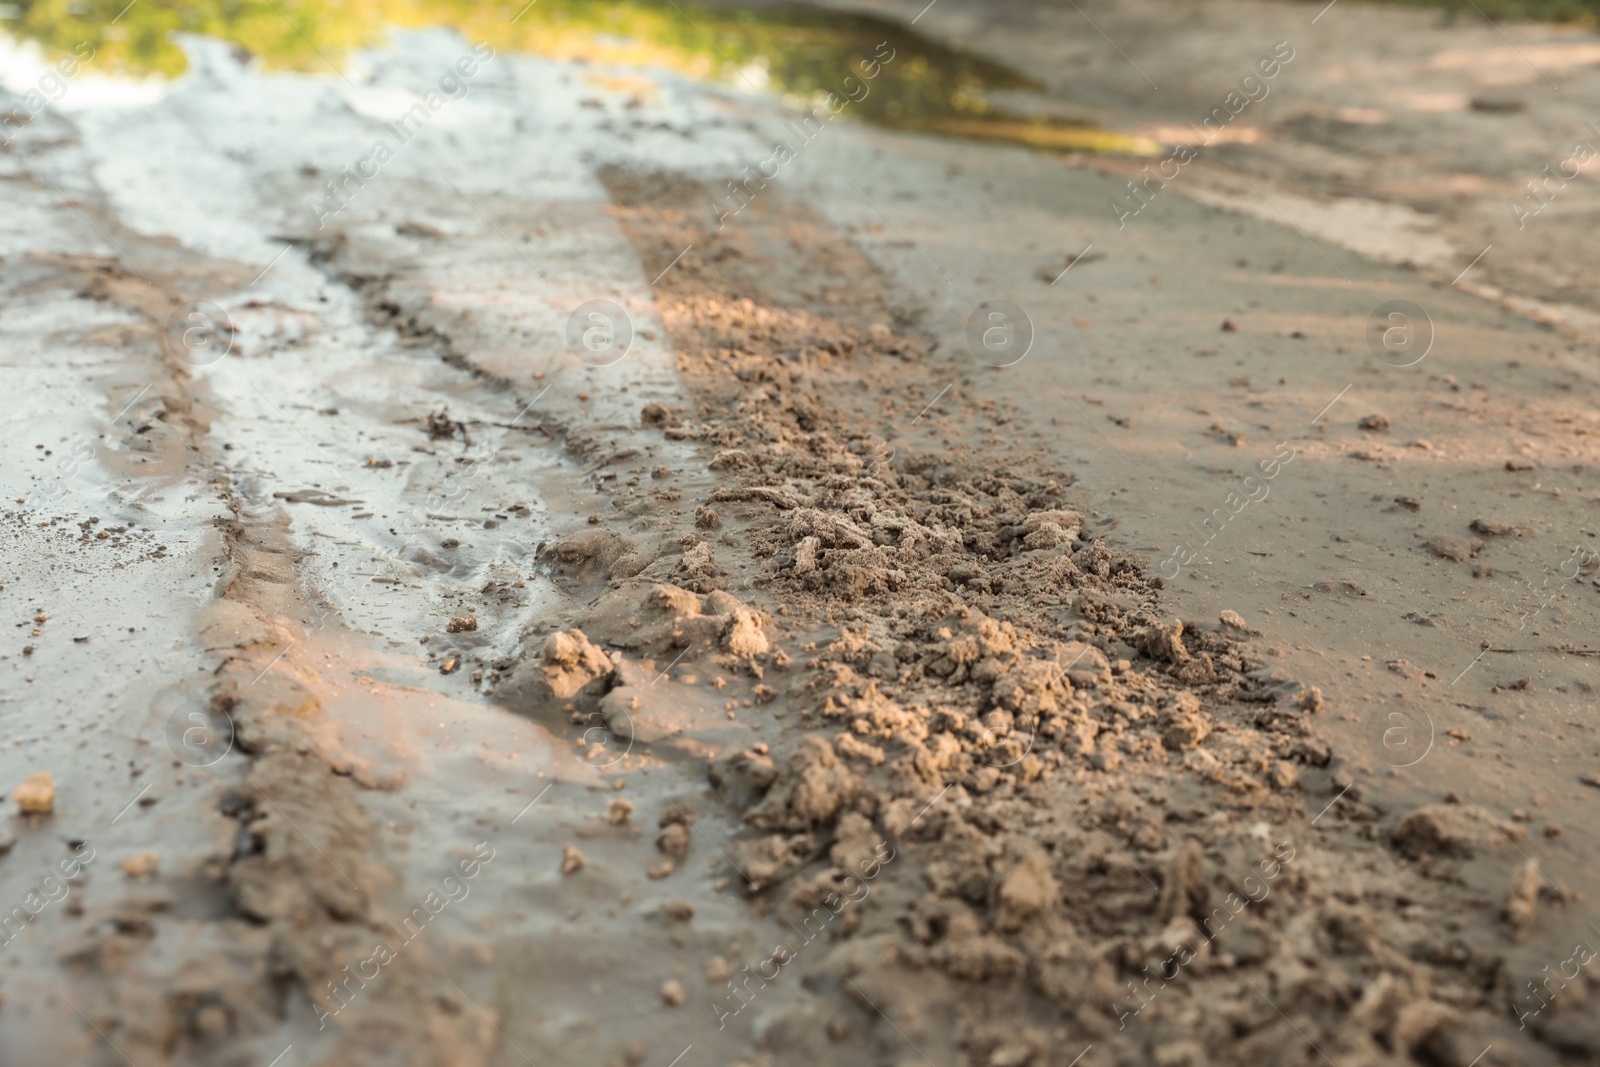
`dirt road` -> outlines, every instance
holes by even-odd
[[[1040,102],[1147,135],[1181,117],[1272,57],[1272,91],[1167,183],[1126,189],[1145,163],[1048,156],[832,122],[797,130],[794,110],[742,88],[495,53],[447,31],[400,35],[349,78],[263,73],[220,44],[190,39],[190,74],[150,97],[49,109],[0,156],[12,212],[4,232],[5,330],[16,397],[4,448],[15,550],[0,594],[18,624],[1,775],[53,774],[53,814],[6,813],[4,1031],[6,1058],[93,1063],[1146,1063],[1560,1063],[1600,1058],[1587,996],[1592,950],[1594,630],[1594,355],[1586,330],[1581,230],[1545,224],[1588,203],[1584,178],[1513,237],[1489,222],[1496,193],[1446,181],[1459,201],[1437,212],[1372,178],[1401,138],[1418,189],[1480,157],[1433,119],[1555,131],[1570,115],[1518,86],[1524,111],[1463,108],[1350,117],[1465,76],[1438,56],[1505,46],[1493,30],[1353,7],[1204,5],[1163,38],[1164,6],[1089,9],[1104,37],[1024,8],[940,2],[917,23],[1074,90]],[[1558,36],[1541,69],[1581,97],[1589,38]],[[451,70],[471,88],[398,134],[393,119]],[[1386,88],[1360,70],[1408,60]],[[1479,238],[1497,246],[1453,286]]]

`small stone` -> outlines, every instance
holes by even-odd
[[[447,633],[469,632],[476,631],[478,624],[475,615],[470,614],[452,618],[447,625]]]
[[[1232,629],[1243,630],[1250,629],[1243,617],[1237,612],[1230,609],[1221,611],[1219,618],[1221,624]]]
[[[651,880],[661,880],[671,875],[675,870],[676,865],[672,859],[665,858],[648,868],[646,873]]]
[[[685,900],[677,899],[665,903],[662,907],[663,913],[670,919],[681,922],[686,922],[694,918],[695,910],[693,904]]]
[[[732,973],[731,964],[722,956],[718,955],[710,958],[705,965],[705,975],[708,982],[717,983],[726,981]]]
[[[1377,413],[1366,415],[1358,421],[1358,428],[1365,431],[1381,433],[1390,431],[1391,423],[1387,416]]]
[[[51,775],[44,771],[36,771],[27,775],[22,784],[13,791],[13,798],[23,814],[47,814],[53,811],[56,793]]]
[[[661,985],[661,998],[664,1005],[671,1007],[677,1007],[683,1005],[687,999],[687,994],[681,982],[674,980],[668,980]]]
[[[560,870],[563,875],[570,875],[584,868],[586,864],[586,859],[582,852],[572,845],[564,845]]]

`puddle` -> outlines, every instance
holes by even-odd
[[[483,4],[457,0],[379,0],[361,5],[201,1],[177,9],[145,3],[123,8],[126,0],[81,0],[67,5],[37,1],[11,6],[16,16],[0,26],[61,56],[92,46],[94,67],[123,74],[176,76],[187,66],[174,34],[199,34],[220,38],[254,54],[270,69],[325,73],[332,69],[359,73],[353,53],[383,44],[382,26],[413,29],[446,26],[501,50],[599,66],[664,68],[698,79],[778,94],[790,105],[810,109],[833,92],[855,97],[867,72],[866,95],[848,106],[850,114],[889,128],[1024,145],[1043,150],[1149,155],[1160,151],[1157,143],[1072,119],[1026,115],[997,104],[995,94],[1039,93],[1044,87],[1003,65],[937,43],[896,22],[791,4],[750,10],[687,4],[644,2],[597,4],[567,0]]]

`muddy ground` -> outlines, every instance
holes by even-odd
[[[833,124],[741,202],[726,185],[793,131],[777,101],[669,76],[496,55],[468,94],[332,217],[305,207],[373,139],[399,101],[471,48],[451,32],[407,33],[366,59],[364,80],[262,73],[216,42],[190,40],[191,73],[159,95],[47,111],[0,156],[8,203],[0,265],[9,380],[4,601],[15,623],[0,775],[52,774],[51,812],[5,811],[0,1045],[8,1062],[292,1064],[1277,1063],[1557,1064],[1600,1060],[1592,1002],[1595,745],[1594,365],[1581,226],[1544,225],[1588,202],[1584,178],[1522,245],[1491,230],[1502,194],[1458,182],[1453,207],[1403,197],[1373,177],[1382,137],[1402,141],[1419,189],[1490,154],[1397,108],[1456,77],[1450,122],[1558,127],[1595,61],[1565,66],[1559,107],[1522,75],[1519,112],[1470,104],[1504,44],[1494,29],[1354,6],[1199,4],[1176,35],[1167,5],[1089,8],[1114,45],[1061,23],[1082,13],[941,1],[917,26],[982,48],[1049,81],[1057,105],[1144,133],[1179,121],[1236,53],[1246,69],[1287,39],[1297,50],[1249,121],[1267,132],[1199,158],[1131,218],[1110,206],[1145,163],[1060,157]],[[1572,30],[1510,27],[1568,55],[1594,46]],[[1398,345],[1383,305],[1419,305]],[[1226,198],[1248,178],[1269,211]],[[1458,281],[1479,237],[1497,247]]]

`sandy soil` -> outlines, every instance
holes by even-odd
[[[1556,1064],[1600,1059],[1591,999],[1594,739],[1594,366],[1581,273],[1585,178],[1512,236],[1491,220],[1504,186],[1435,179],[1523,156],[1481,153],[1472,131],[1516,125],[1528,146],[1572,117],[1484,59],[1498,34],[1413,13],[1226,3],[1185,7],[1181,53],[1168,5],[1086,8],[1128,60],[1060,12],[943,0],[918,23],[1074,88],[1052,104],[1144,130],[1180,122],[1286,39],[1296,47],[1239,143],[1200,156],[1133,218],[1113,211],[1129,167],[832,125],[720,229],[706,204],[787,129],[775,103],[655,74],[604,75],[507,55],[331,220],[304,208],[411,92],[471,46],[448,33],[404,35],[360,84],[243,69],[225,48],[195,41],[192,73],[158,98],[52,112],[0,156],[8,198],[0,321],[17,396],[4,446],[13,552],[0,594],[18,624],[0,775],[53,774],[53,813],[7,812],[0,880],[8,905],[0,1046],[17,1061],[168,1063],[1278,1063]],[[1564,30],[1506,28],[1577,98],[1594,71],[1557,60],[1589,42]],[[1393,300],[1425,309],[1411,347],[1383,343]],[[1393,101],[1451,91],[1468,105],[1405,112]],[[1454,287],[1478,240],[1496,246]],[[995,347],[997,323],[1032,345]]]

